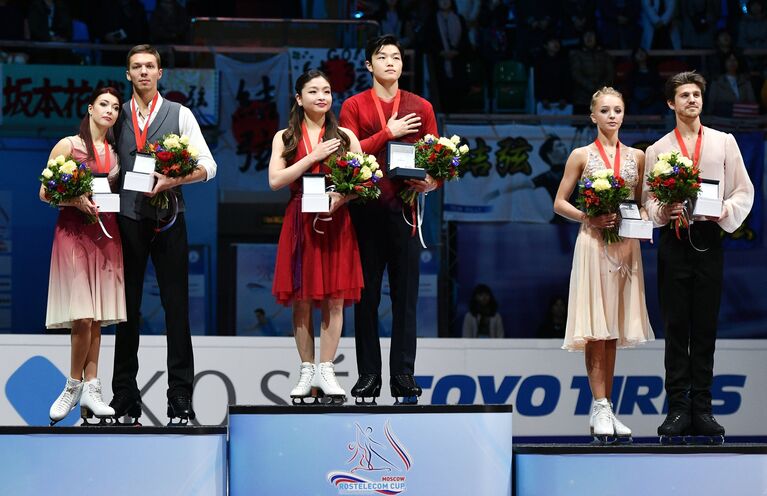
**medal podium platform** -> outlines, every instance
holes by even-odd
[[[515,496],[557,495],[578,496],[636,496],[652,494],[661,495],[699,495],[706,496],[767,494],[767,444],[685,445],[636,444],[601,446],[562,444],[519,444],[514,446],[515,480]]]
[[[310,495],[337,495],[341,494],[382,495],[410,494],[419,495],[458,495],[509,496],[512,489],[512,409],[510,405],[486,406],[431,406],[409,405],[385,406],[344,406],[307,405],[285,407],[231,406],[229,410],[229,487],[231,496],[259,494]]]
[[[227,432],[225,427],[164,427],[91,426],[87,427],[0,427],[0,495],[17,496],[108,494],[112,496],[158,495],[223,496],[227,495]]]

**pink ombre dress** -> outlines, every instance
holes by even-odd
[[[46,328],[71,328],[73,320],[92,319],[106,326],[125,321],[126,316],[122,249],[115,213],[103,213],[98,216],[112,239],[103,234],[100,224],[85,224],[83,212],[74,207],[62,207],[60,211],[55,230],[51,257],[46,322]],[[95,171],[95,161],[86,161],[87,151],[81,139],[76,136],[67,138],[72,145],[71,155],[79,163],[86,162],[87,166]],[[117,182],[119,169],[118,158],[111,146],[111,165],[109,173],[110,184]],[[102,150],[101,160],[105,163]]]

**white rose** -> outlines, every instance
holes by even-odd
[[[56,167],[58,165],[56,161],[52,159],[47,162],[47,168],[51,169],[52,168]]]
[[[180,137],[179,142],[183,145],[188,145],[189,143],[189,137],[185,135],[184,135]]]
[[[679,163],[687,168],[692,168],[693,164],[692,160],[686,157],[683,156],[678,158]]]
[[[441,144],[451,150],[456,150],[456,147],[454,143],[449,139],[445,137],[440,137],[438,140],[438,144]]]
[[[423,137],[424,141],[436,141],[437,138],[434,135],[428,134]]]
[[[596,179],[593,183],[593,186],[594,190],[599,191],[610,189],[611,185],[611,184],[607,179],[603,178],[598,178],[600,179]]]
[[[42,176],[47,179],[49,179],[51,178],[53,174],[51,170],[49,168],[45,168],[42,172]]]
[[[192,158],[197,158],[199,154],[199,152],[195,147],[191,146],[190,145],[187,149],[187,150],[189,154]]]
[[[604,179],[610,177],[614,175],[614,173],[612,169],[604,168],[606,169],[601,169],[595,172],[594,176],[598,178],[600,178]]]
[[[460,141],[460,137],[456,135],[453,135],[450,139],[451,142],[457,145]]]
[[[362,166],[360,169],[360,173],[359,174],[362,180],[365,181],[371,178],[372,174],[372,172],[370,168],[366,166]]]
[[[669,162],[673,156],[673,152],[666,152],[658,155],[658,160],[660,161]]]
[[[468,153],[469,149],[469,147],[468,146],[464,144],[465,145],[460,146],[459,149],[460,154],[463,154],[461,155]]]
[[[670,173],[673,170],[670,164],[666,161],[660,160],[654,166],[652,171],[656,176]]]
[[[163,141],[163,147],[166,149],[171,149],[180,147],[180,144],[177,138],[168,138]]]
[[[62,165],[65,163],[66,159],[63,155],[58,155],[54,160],[58,165]]]
[[[380,170],[376,170],[374,174],[376,177],[381,178],[383,177],[383,172],[379,169]]]

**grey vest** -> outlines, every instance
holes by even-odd
[[[133,170],[136,153],[136,140],[132,122],[130,101],[124,103],[115,130],[117,141],[117,151],[120,162],[120,215],[136,220],[147,219],[155,220],[165,218],[170,215],[170,211],[166,209],[160,209],[151,205],[148,198],[142,193],[123,189],[125,172]],[[147,134],[147,142],[154,142],[171,133],[180,134],[179,123],[180,104],[164,99],[155,117],[152,121]],[[168,190],[169,194],[175,191],[178,201],[178,211],[182,212],[186,209],[180,187]]]

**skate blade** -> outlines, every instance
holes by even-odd
[[[376,397],[359,397],[355,397],[355,405],[366,406],[377,406]]]
[[[666,436],[662,435],[658,437],[661,445],[686,445],[688,436],[683,435],[677,436]]]
[[[630,434],[629,436],[615,436],[615,440],[614,443],[620,445],[633,444],[633,438]]]
[[[595,445],[602,446],[612,445],[616,444],[616,440],[615,436],[594,435],[591,445]]]
[[[720,445],[724,444],[724,436],[718,435],[711,436],[701,435],[690,435],[685,438],[686,444],[699,445]]]
[[[185,427],[189,425],[189,418],[185,418],[175,417],[174,418],[170,418],[168,423],[167,424],[168,427]],[[174,423],[174,420],[178,420],[176,421]]]
[[[418,396],[409,396],[405,397],[401,397],[401,401],[399,397],[395,397],[395,401],[394,405],[416,405],[418,402]]]

